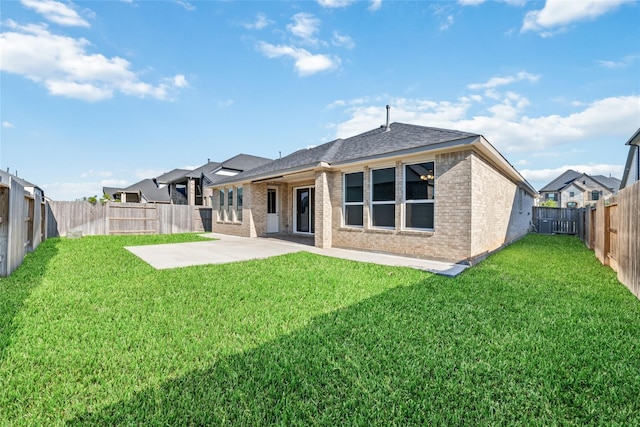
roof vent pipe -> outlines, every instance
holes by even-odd
[[[386,105],[386,122],[385,131],[389,131],[390,129],[390,106],[388,105]]]

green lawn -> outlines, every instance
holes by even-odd
[[[302,253],[240,263],[156,271],[127,251],[123,246],[197,240],[196,234],[168,236],[86,237],[74,240],[50,239],[40,246],[10,278],[0,279],[0,425],[386,425],[640,425],[640,303],[575,237],[530,235],[453,279],[409,269],[370,265]]]

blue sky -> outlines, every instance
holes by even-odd
[[[4,0],[0,2],[0,167],[40,186],[54,200],[70,200],[100,194],[103,186],[123,187],[177,168],[195,168],[210,160],[221,161],[240,153],[272,158],[380,126],[385,120],[385,105],[391,105],[391,120],[482,134],[538,189],[568,168],[620,178],[627,155],[625,143],[640,125],[640,4],[636,1],[480,1],[356,1],[344,0],[294,1],[106,1]]]

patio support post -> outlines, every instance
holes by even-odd
[[[330,195],[329,173],[326,170],[316,171],[315,180],[315,232],[315,246],[321,248],[332,248],[332,209]]]

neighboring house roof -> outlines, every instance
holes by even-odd
[[[111,187],[103,187],[103,194],[105,194],[111,197],[112,198],[118,193],[122,191],[122,189],[121,188]]]
[[[612,177],[607,177],[603,175],[598,175],[594,176],[591,176],[592,179],[601,185],[609,189],[614,192],[618,190],[621,182],[619,179]]]
[[[585,173],[580,173],[570,169],[563,173],[557,178],[539,190],[540,193],[555,192],[559,192],[564,190],[571,185],[575,185],[583,191],[605,188],[612,192],[616,192],[620,184],[620,180],[616,178],[599,175],[592,176]]]
[[[124,192],[131,192],[140,191],[145,199],[149,202],[170,202],[170,197],[167,188],[158,188],[155,182],[151,179],[145,179],[128,187],[122,190]]]
[[[222,162],[222,167],[228,169],[232,169],[242,171],[250,170],[263,165],[269,163],[273,161],[273,159],[250,155],[244,154],[239,154],[231,158]]]
[[[176,180],[180,180],[186,177],[187,174],[192,171],[185,169],[180,169],[176,168],[155,178],[155,181],[159,184],[166,184],[175,182]]]
[[[566,191],[568,189],[573,186],[574,187],[583,192],[587,190],[587,188],[581,184],[577,182],[573,181],[566,185],[562,190],[562,191]]]
[[[103,187],[103,193],[108,195],[114,198],[115,195],[119,193],[140,193],[147,202],[151,202],[166,203],[170,202],[170,197],[167,188],[158,188],[155,182],[150,179],[144,179],[125,188]]]
[[[272,159],[243,154],[239,154],[221,163],[219,167],[214,170],[203,172],[202,173],[205,182],[209,185],[228,179],[231,176],[235,176],[244,171],[247,171],[273,162]]]
[[[287,156],[220,181],[216,184],[222,184],[274,178],[281,174],[310,169],[323,164],[328,165],[337,165],[367,161],[379,158],[413,153],[431,149],[454,147],[465,145],[474,145],[490,156],[516,179],[524,184],[533,195],[537,193],[526,181],[481,135],[472,133],[400,123],[395,122],[389,125],[388,129],[384,127],[374,129],[346,139],[338,139],[312,148],[299,150]]]
[[[208,161],[207,163],[191,171],[184,176],[187,178],[200,178],[203,173],[207,173],[215,170],[221,167],[222,165],[221,163]]]
[[[622,179],[620,185],[620,189],[632,183],[637,179],[640,179],[640,127],[634,134],[634,135],[624,144],[630,146]]]
[[[556,192],[560,191],[565,187],[583,175],[583,174],[570,169],[563,173],[558,177],[549,183],[539,190],[540,193],[545,192]]]

